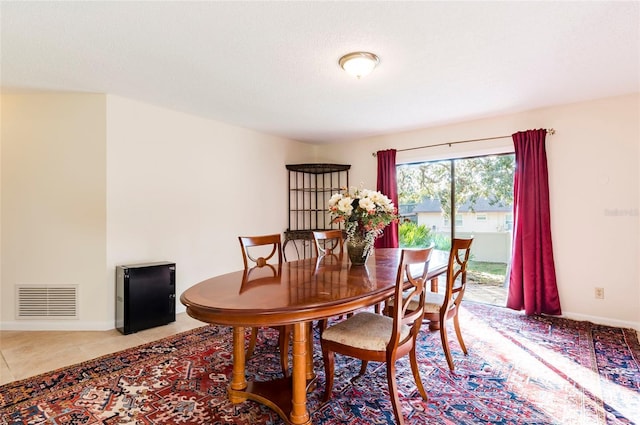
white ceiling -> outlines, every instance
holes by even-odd
[[[114,94],[272,134],[312,143],[329,143],[456,122],[555,105],[640,91],[640,1],[535,2],[324,2],[235,2],[1,2],[1,81],[3,91],[43,90],[93,92]],[[375,52],[382,59],[379,68],[362,80],[353,79],[338,67],[338,58],[346,53],[360,50]]]

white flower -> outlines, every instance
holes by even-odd
[[[344,196],[340,193],[337,193],[332,195],[328,202],[329,207],[332,207],[336,205],[343,197]]]
[[[383,207],[385,211],[392,212],[393,212],[395,208],[393,202],[387,197],[383,195],[383,197],[379,203],[378,204],[382,207]]]
[[[371,198],[360,198],[358,206],[366,211],[371,211],[375,210],[376,206],[374,202],[373,202]]]
[[[348,197],[344,197],[338,201],[337,206],[338,210],[347,216],[350,216],[353,210],[352,201],[352,199]]]
[[[360,193],[361,198],[366,198],[364,197],[370,198],[374,198],[378,192],[367,189],[363,189]]]
[[[372,201],[373,202],[379,205],[383,202],[383,199],[387,197],[386,196],[376,191],[367,191],[369,192],[367,195]]]
[[[372,248],[375,239],[381,236],[385,227],[398,219],[394,205],[388,197],[378,191],[353,188],[345,189],[340,193],[333,194],[330,198],[328,211],[332,218],[332,223],[343,223],[348,240],[357,239],[365,240],[365,251],[369,252]]]

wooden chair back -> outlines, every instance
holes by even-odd
[[[415,340],[421,327],[424,310],[425,294],[427,282],[427,275],[432,248],[416,249],[402,249],[400,264],[397,274],[394,298],[403,302],[394,302],[390,312],[394,322],[393,331],[387,350],[396,350],[403,345],[408,343],[413,344],[410,340]],[[406,339],[400,341],[400,330],[405,325],[411,326],[411,331]],[[409,307],[413,300],[418,302],[412,304],[411,309]]]
[[[245,270],[250,267],[249,260],[256,266],[259,267],[269,266],[273,268],[269,261],[278,265],[283,262],[281,237],[280,234],[270,234],[272,235],[250,236],[242,236],[238,237],[241,247],[244,265]],[[266,250],[262,249],[257,249],[254,247],[266,247]]]
[[[316,256],[336,254],[341,255],[343,251],[344,239],[342,230],[337,229],[335,230],[313,231],[313,236]]]
[[[443,312],[457,309],[462,300],[466,286],[467,266],[470,255],[470,251],[473,239],[457,239],[453,239],[448,262],[448,266],[446,276],[446,287],[444,295]],[[447,314],[448,318],[451,315]]]

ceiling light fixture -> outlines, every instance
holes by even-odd
[[[353,52],[342,56],[339,60],[339,65],[349,74],[359,79],[371,73],[379,62],[379,58],[375,54],[367,52]]]

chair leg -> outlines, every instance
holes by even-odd
[[[289,376],[289,348],[290,342],[291,326],[282,326],[278,328],[279,334],[279,340],[280,362],[282,371],[284,376],[287,377]]]
[[[318,327],[320,335],[321,337],[323,332],[327,327],[328,325],[328,320],[326,319],[322,319],[318,321]]]
[[[468,352],[463,340],[459,324],[458,316],[457,311],[453,318],[454,322],[454,326],[459,343],[464,354],[467,356]]]
[[[251,327],[251,333],[249,345],[246,354],[246,358],[248,359],[252,357],[255,349],[257,339],[258,329],[257,327],[253,327],[252,329]]]
[[[330,400],[332,393],[332,389],[334,381],[334,352],[327,350],[323,345],[322,349],[323,353],[323,358],[325,373],[325,390],[323,396],[323,402],[326,402]]]
[[[387,378],[391,402],[392,404],[397,425],[404,425],[404,420],[400,404],[395,374],[396,373],[395,364],[395,360],[387,358]]]
[[[368,363],[368,361],[364,360],[361,361],[361,367],[358,376],[362,376],[365,374]]]
[[[424,401],[428,400],[427,394],[423,385],[420,374],[419,369],[415,347],[415,344],[413,348],[410,352],[410,362],[412,371],[416,385]]]
[[[440,326],[440,334],[442,342],[443,349],[448,364],[451,371],[454,371],[454,364],[452,360],[450,349],[448,341],[446,326],[446,319],[442,319]]]
[[[441,329],[441,325],[440,321],[430,320],[429,323],[429,329],[432,331],[440,330]]]

